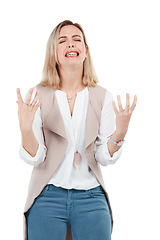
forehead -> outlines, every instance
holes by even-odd
[[[76,26],[70,25],[66,26],[63,26],[60,31],[59,36],[59,37],[63,35],[63,36],[76,35],[76,34],[81,36],[83,39],[83,35],[80,29],[79,30]]]

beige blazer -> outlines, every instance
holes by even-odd
[[[66,151],[68,143],[67,137],[63,120],[57,101],[55,95],[55,90],[49,86],[43,87],[38,84],[37,88],[40,92],[40,98],[42,98],[42,102],[41,106],[42,128],[44,136],[45,145],[47,148],[47,152],[45,160],[37,166],[33,167],[28,189],[28,194],[23,214],[23,220],[24,240],[27,240],[27,227],[25,214],[29,209],[32,205],[35,199],[41,192],[48,182],[60,164]],[[99,164],[95,159],[94,152],[94,141],[97,139],[101,115],[101,110],[103,106],[106,90],[106,89],[98,85],[95,87],[88,87],[89,93],[89,98],[86,121],[85,149],[85,153],[88,163],[88,170],[93,172],[98,181],[104,190],[105,194],[110,210],[112,224],[113,229],[113,221],[112,212],[110,204],[108,195],[106,191],[104,182],[103,178]],[[70,226],[68,225],[67,231],[67,235],[66,240],[72,240]]]

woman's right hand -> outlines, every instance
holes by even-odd
[[[32,97],[33,89],[33,88],[30,89],[27,98],[25,102],[24,102],[21,95],[20,90],[21,89],[17,88],[17,95],[18,101],[16,101],[18,105],[18,114],[20,127],[21,131],[28,131],[32,130],[32,126],[35,114],[35,113],[40,105],[41,105],[42,101],[40,98],[39,102],[38,100],[39,98],[39,90],[37,90],[34,98],[31,104],[30,102]],[[38,101],[38,103],[36,102]]]

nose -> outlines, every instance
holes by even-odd
[[[75,46],[73,42],[70,42],[68,45],[69,48],[74,48]]]

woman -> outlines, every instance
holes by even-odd
[[[89,50],[84,32],[82,28],[79,24],[74,24],[70,21],[66,20],[57,25],[50,36],[47,45],[45,62],[43,72],[43,80],[35,87],[30,89],[27,93],[24,102],[21,96],[20,89],[17,89],[19,122],[22,138],[22,142],[19,153],[21,158],[26,162],[34,166],[29,186],[28,195],[24,211],[24,239],[33,240],[49,240],[53,239],[58,240],[70,239],[79,240],[85,239],[90,240],[110,240],[113,224],[112,212],[107,192],[104,183],[99,164],[104,166],[115,163],[121,154],[122,147],[132,113],[136,105],[137,98],[135,95],[131,108],[130,103],[129,94],[126,94],[126,105],[124,110],[122,106],[120,96],[117,96],[119,111],[110,92],[97,84],[98,82],[93,66]]]

